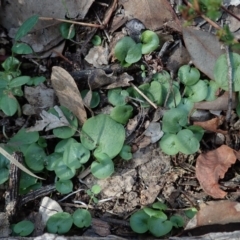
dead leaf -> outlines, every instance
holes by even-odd
[[[164,133],[161,129],[160,123],[156,122],[151,122],[148,126],[144,133],[145,136],[150,137],[151,141],[151,143],[154,143],[161,139],[161,137],[162,137]]]
[[[54,108],[58,114],[60,116],[58,117],[56,116],[51,113],[47,113],[44,109],[40,115],[42,119],[42,120],[36,122],[34,126],[27,129],[27,132],[40,131],[42,131],[45,127],[45,131],[46,131],[60,127],[67,126],[69,126],[70,125],[68,121],[61,110],[58,106],[55,106]]]
[[[169,27],[179,32],[181,32],[181,25],[179,20],[177,16],[173,10],[170,4],[167,0],[156,0],[152,1],[146,0],[119,0],[119,4],[121,4],[124,6],[125,14],[129,19],[136,18],[140,20],[148,29],[155,30],[163,26],[164,25]]]
[[[115,88],[122,87],[130,86],[130,82],[134,80],[134,78],[127,73],[125,73],[121,74],[121,75],[117,77],[116,82],[113,83],[104,88],[105,89],[111,89]]]
[[[199,70],[207,75],[210,79],[214,80],[213,70],[216,61],[219,56],[225,52],[221,49],[221,45],[217,37],[210,33],[188,27],[187,28],[183,28],[183,36],[185,44],[186,47],[189,53],[194,64]]]
[[[204,154],[200,154],[197,159],[196,168],[196,176],[201,186],[206,193],[214,198],[224,198],[227,194],[227,193],[219,188],[218,180],[223,178],[229,167],[236,162],[236,157],[233,149],[227,146],[228,145],[223,145],[218,148],[214,150]]]
[[[215,110],[227,110],[228,108],[228,92],[223,92],[225,93],[213,101],[205,101],[199,102],[194,104],[194,108],[198,109]],[[237,103],[236,93],[234,92],[233,91],[232,106],[233,110],[235,107],[236,109]]]
[[[78,119],[81,125],[86,121],[87,117],[86,110],[85,112],[84,104],[77,86],[74,80],[70,74],[67,71],[60,67],[55,66],[52,68],[51,81],[54,89],[58,97],[59,101],[62,106],[64,106],[70,110]]]
[[[194,125],[196,125],[201,127],[206,130],[218,133],[226,134],[229,132],[224,130],[218,129],[218,127],[223,124],[224,119],[221,115],[220,117],[217,117],[207,121],[202,122],[198,121],[194,121],[193,124]]]
[[[109,55],[108,47],[98,46],[94,46],[96,47],[91,48],[88,54],[85,58],[85,59],[88,63],[93,64],[94,67],[99,68],[103,65],[107,65],[108,63],[108,53]]]
[[[188,229],[194,228],[207,225],[222,224],[226,224],[236,222],[240,222],[240,203],[238,202],[226,200],[221,200],[219,201],[211,201],[204,203],[200,204],[200,209],[191,221],[191,224],[188,224],[185,230]]]

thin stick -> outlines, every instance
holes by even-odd
[[[101,25],[88,23],[80,22],[69,20],[56,18],[46,17],[39,17],[40,20],[45,20],[49,21],[53,20],[61,22],[65,22],[73,24],[85,26],[97,28],[103,28],[103,26]]]
[[[155,104],[142,92],[133,84],[131,82],[130,84],[143,98],[151,105],[156,109],[159,108],[155,105],[157,104]]]
[[[222,9],[235,18],[240,21],[240,18],[232,12],[228,10],[228,9],[223,6],[221,6]]]
[[[233,92],[232,85],[233,81],[232,76],[233,78],[232,73],[232,66],[230,56],[229,46],[225,46],[227,58],[228,70],[228,86],[229,90],[227,91],[229,91],[228,100],[228,107],[227,111],[226,120],[228,122],[230,122],[230,120],[232,109],[232,104]]]

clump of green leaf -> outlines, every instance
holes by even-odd
[[[74,24],[71,24],[69,23],[64,22],[60,24],[60,28],[59,29],[61,34],[64,39],[72,39],[75,35],[75,29]]]
[[[178,228],[179,228],[183,227],[184,223],[183,219],[182,217],[178,215],[174,215],[170,217],[170,220],[164,212],[167,208],[167,206],[161,202],[158,202],[153,204],[151,208],[147,207],[144,208],[134,213],[130,218],[130,225],[133,231],[140,234],[146,233],[148,231],[156,237],[160,237],[165,235],[169,233],[172,229],[173,227]]]
[[[91,41],[94,46],[98,46],[102,44],[101,43],[102,41],[100,36],[98,35],[94,35]]]
[[[98,200],[96,196],[97,195],[101,192],[101,187],[97,184],[93,185],[90,190],[89,188],[87,191],[88,196],[89,194],[90,199],[89,203],[90,205],[93,200],[94,203],[98,203]]]
[[[19,222],[13,226],[13,230],[14,234],[15,235],[23,237],[30,235],[33,231],[34,229],[34,225],[31,221],[24,220],[20,222]]]

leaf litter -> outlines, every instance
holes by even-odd
[[[106,180],[98,180],[87,173],[88,169],[84,173],[88,176],[82,179],[89,189],[96,183],[100,185],[102,189],[100,197],[110,199],[98,206],[89,205],[90,209],[95,207],[104,212],[110,209],[112,213],[126,217],[140,206],[145,206],[151,204],[159,198],[163,199],[173,208],[181,208],[177,200],[182,201],[184,207],[194,205],[198,190],[195,184],[185,180],[193,178],[192,165],[196,158],[196,176],[204,193],[214,198],[224,198],[228,192],[221,189],[219,181],[225,177],[226,173],[236,161],[239,153],[226,145],[222,145],[218,148],[214,146],[208,146],[203,153],[186,156],[180,153],[172,157],[165,155],[156,144],[163,134],[160,123],[152,121],[152,115],[156,115],[156,111],[143,110],[140,104],[141,99],[128,99],[135,108],[135,115],[129,121],[127,125],[127,140],[132,143],[131,150],[133,156],[131,160],[123,162],[117,158],[115,173]],[[66,63],[52,68],[51,82],[60,104],[72,111],[82,126],[86,121],[90,111],[93,118],[94,114],[105,114],[104,109],[112,109],[104,98],[106,89],[132,86],[131,81],[141,82],[139,75],[133,73],[128,69],[120,70],[121,74],[116,74],[115,68],[109,73],[104,66],[116,60],[112,56],[114,46],[110,40],[110,45],[93,47],[87,43],[86,52],[81,52],[90,67],[84,82],[75,81],[69,73],[74,72],[68,64],[69,71],[64,70]],[[223,52],[217,40],[212,34],[191,28],[183,28],[183,36],[188,55],[184,47],[177,47],[176,56],[171,53],[166,62],[162,62],[152,53],[144,58],[147,71],[143,81],[148,82],[152,75],[151,71],[155,73],[161,72],[165,65],[171,71],[176,73],[177,69],[191,59],[196,67],[213,81],[213,67],[216,60]],[[125,11],[125,17],[120,17],[116,25],[112,29],[112,35],[126,22],[126,16],[130,19],[134,17],[139,19],[147,28],[155,30],[161,25],[167,26],[178,32],[182,31],[181,25],[168,1],[162,0],[153,5],[146,1],[118,1]],[[59,108],[55,109],[58,113],[59,118],[44,110],[40,111],[41,108],[47,109],[55,105],[54,95],[51,91],[51,98],[45,98],[42,93],[48,89],[42,89],[25,87],[25,95],[33,111],[27,115],[32,116],[36,115],[43,120],[38,120],[27,130],[36,131],[48,130],[70,125]],[[233,210],[238,208],[237,203],[228,201],[214,201],[205,212],[201,208],[197,215],[198,221],[197,226],[205,225],[207,221],[223,224],[230,222],[238,221],[239,215]],[[204,101],[193,105],[195,109],[217,110],[227,110],[229,94],[225,92],[222,96],[216,96],[216,100],[209,102]],[[111,142],[105,144],[105,133],[100,133],[100,137],[96,139],[93,133],[91,127],[87,127],[87,134],[80,137],[86,141],[93,141],[96,155],[105,147],[111,156],[111,145],[116,139],[112,138]],[[194,122],[193,124],[213,133],[225,134],[227,139],[230,133],[229,129],[218,129],[222,124],[222,117],[216,117],[204,122]],[[92,99],[92,93],[94,89],[100,92],[101,98],[100,106],[95,112],[89,108],[86,112],[84,105],[89,107]],[[87,199],[85,194],[78,194],[71,199],[76,204]],[[218,221],[221,208],[226,208],[228,218]],[[80,92],[87,88],[91,89],[86,96],[85,103],[82,99]],[[78,59],[72,59],[69,63],[84,69],[83,63],[79,65]],[[83,18],[93,1],[89,1],[84,10],[80,9]],[[55,46],[60,39],[54,35],[50,47]],[[234,93],[233,104],[233,110],[236,106],[237,97]],[[48,50],[43,44],[38,50],[40,52]],[[94,123],[93,131],[99,131],[97,125],[102,123]],[[164,113],[164,108],[158,115],[157,119],[161,118]],[[43,95],[40,97],[34,100],[34,95]],[[145,6],[147,11],[138,11]],[[139,67],[134,70],[139,71],[145,68]],[[141,88],[141,92],[151,101]],[[157,9],[155,4],[162,7]],[[150,122],[147,127],[146,122]],[[180,188],[184,189],[184,194]]]

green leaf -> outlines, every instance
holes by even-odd
[[[74,177],[76,173],[76,172],[75,168],[71,168],[66,165],[63,161],[59,161],[55,169],[56,176],[57,175],[60,179],[61,180],[68,180]]]
[[[73,217],[72,215],[74,226],[75,224],[78,228],[89,227],[91,224],[92,218],[90,212],[88,210],[82,209],[78,209],[73,213]]]
[[[17,96],[22,97],[23,96],[23,92],[21,88],[22,87],[14,87],[16,88],[12,88],[11,91],[14,96]]]
[[[193,132],[187,129],[186,129],[179,131],[177,135],[178,140],[177,145],[179,151],[185,154],[192,154],[198,151],[200,145],[198,139],[194,136]]]
[[[102,153],[96,153],[95,156],[97,160],[92,163],[91,166],[91,172],[94,176],[95,177],[99,179],[104,179],[110,176],[114,171],[114,166],[113,162],[110,157],[106,154]]]
[[[55,147],[55,150],[53,150],[57,153],[64,153],[65,150],[70,146],[75,143],[79,143],[73,138],[67,138],[69,139],[64,139],[59,142],[58,143]]]
[[[40,84],[41,83],[42,83],[47,79],[43,76],[38,76],[40,77],[35,77],[31,78],[29,82],[28,81],[27,85],[32,85],[36,86]]]
[[[131,215],[130,220],[130,225],[133,231],[140,234],[144,233],[148,231],[148,221],[150,217],[142,210],[140,210]]]
[[[185,94],[188,98],[190,100],[193,102],[199,102],[203,100],[207,97],[208,91],[208,87],[206,83],[202,80],[200,80],[195,84],[190,86],[186,86],[185,90]]]
[[[63,156],[63,162],[70,168],[75,168],[77,169],[81,167],[81,165],[85,163],[89,160],[90,156],[90,151],[87,149],[81,144],[77,142],[76,143],[72,143],[70,146],[68,143],[68,147],[65,150]]]
[[[189,86],[196,84],[199,81],[200,77],[200,73],[198,69],[191,67],[188,65],[184,65],[180,67],[178,71],[178,76],[180,80],[184,85]]]
[[[39,137],[39,133],[37,132],[26,132],[28,131],[24,128],[22,128],[9,140],[8,144],[12,146],[14,146],[29,145],[38,141]]]
[[[167,209],[167,205],[159,201],[153,204],[152,205],[153,208],[161,210],[166,210]]]
[[[92,193],[96,195],[100,193],[101,191],[101,187],[97,184],[96,184],[92,186],[91,191]]]
[[[30,81],[30,77],[28,76],[22,76],[12,79],[9,85],[10,88],[15,88],[21,86],[25,84],[29,81]]]
[[[33,51],[31,47],[27,44],[23,43],[15,43],[12,47],[12,49],[11,49],[13,53],[20,54],[29,54],[33,53]]]
[[[200,142],[205,132],[205,130],[201,127],[196,125],[192,125],[187,127],[186,128],[192,131],[194,135],[195,138]]]
[[[13,230],[17,235],[21,236],[25,237],[23,236],[27,236],[29,235],[33,232],[34,228],[34,224],[30,221],[25,220],[20,222],[19,221],[16,225],[15,223]]]
[[[204,80],[208,87],[207,95],[205,99],[205,101],[212,101],[216,99],[217,99],[217,95],[216,93],[219,88],[218,83],[217,85],[216,81],[214,81]]]
[[[99,35],[94,35],[91,41],[94,46],[97,46],[101,45],[101,41],[102,43],[101,38]]]
[[[193,207],[194,208],[189,209],[184,212],[186,216],[190,219],[194,217],[198,211],[197,209]]]
[[[42,171],[44,168],[44,163],[46,155],[44,149],[39,146],[35,142],[28,147],[26,152],[25,155],[25,161],[27,165],[30,169],[35,171],[38,172]]]
[[[130,64],[138,62],[141,58],[142,55],[141,50],[142,44],[138,43],[139,44],[135,44],[133,47],[132,46],[129,50],[125,59],[126,62]]]
[[[124,145],[121,150],[119,154],[122,159],[127,160],[133,159],[132,158],[131,146],[127,145]]]
[[[181,111],[185,111],[187,115],[188,115],[193,108],[194,107],[194,103],[190,100],[187,98],[182,98],[180,103],[178,104],[177,109],[180,109]]]
[[[214,67],[214,78],[219,87],[220,88],[226,91],[228,91],[228,75],[229,67],[227,61],[226,54],[222,54],[217,60]],[[239,54],[230,52],[229,54],[230,56],[231,65],[233,81],[233,91],[240,91],[240,74],[239,76],[240,70],[240,56]]]
[[[72,39],[75,35],[75,28],[73,24],[64,22],[60,24],[60,32],[63,38],[68,39]]]
[[[158,36],[155,32],[149,30],[145,30],[141,35],[141,40],[143,44],[142,45],[142,54],[148,54],[152,52],[158,48],[160,42]]]
[[[178,143],[177,135],[175,134],[170,134],[168,133],[164,135],[161,139],[159,143],[159,146],[161,150],[165,153],[169,155],[174,155],[178,153],[179,152]]]
[[[84,124],[80,135],[82,144],[88,149],[92,150],[96,148],[99,152],[107,154],[110,158],[114,158],[121,150],[125,139],[125,130],[123,126],[112,119],[108,115],[104,114],[99,114],[99,115],[88,119]]]
[[[71,180],[60,180],[55,183],[56,189],[56,190],[62,194],[67,194],[71,192],[72,192],[73,188],[73,184]]]
[[[3,67],[5,71],[9,72],[10,71],[16,71],[17,69],[20,64],[19,60],[14,57],[9,57],[2,63],[2,67]]]
[[[13,116],[17,111],[18,107],[18,103],[15,97],[11,94],[4,94],[1,99],[0,102],[0,107],[4,113],[8,116]]]
[[[108,92],[108,101],[114,106],[119,106],[126,105],[128,96],[129,96],[129,93],[125,90],[120,89],[122,88],[116,88],[114,89],[110,89]]]
[[[152,81],[150,84],[150,86],[148,90],[147,96],[149,97],[151,94],[151,98],[153,98],[153,102],[157,104],[159,106],[163,104],[163,97],[162,90],[162,86],[159,82],[155,81]]]
[[[153,217],[150,217],[148,221],[148,227],[150,232],[156,237],[160,237],[165,235],[171,231],[172,229],[172,222],[167,220],[168,221],[163,222],[162,219],[157,218]]]
[[[174,215],[170,217],[170,222],[171,220],[172,224],[175,228],[179,228],[184,226],[184,222],[183,218],[179,215]]]
[[[54,171],[60,161],[64,161],[62,159],[62,154],[55,152],[49,155],[45,158],[46,164],[46,169],[49,171]]]
[[[166,83],[162,85],[162,99],[164,99],[164,104],[166,99],[168,95],[168,97],[166,105],[167,108],[174,108],[178,106],[178,105],[181,101],[181,94],[179,90],[179,88],[174,82],[171,88],[170,83]],[[169,92],[171,93],[168,93]]]
[[[147,207],[143,208],[144,212],[150,216],[151,217],[155,217],[162,220],[163,221],[167,220],[167,215],[163,212],[159,210],[157,210],[150,208]]]
[[[166,112],[165,113],[163,117],[162,124],[162,130],[167,133],[175,133],[182,129],[183,126],[187,125],[187,117],[186,112],[176,108],[172,108]]]
[[[90,103],[90,108],[94,108],[97,107],[100,102],[100,96],[98,92],[92,91],[92,97]],[[89,90],[87,89],[82,91],[81,92],[82,99],[86,98],[85,97],[89,92]]]
[[[73,223],[73,219],[71,215],[69,213],[65,212],[59,212],[55,214],[49,217],[49,218],[46,225],[47,225],[47,231],[51,233],[64,234],[68,232],[71,228]]]
[[[131,117],[132,116],[133,108],[131,105],[126,105],[124,106],[117,106],[113,108],[110,114],[110,117],[117,122],[125,125]]]
[[[37,178],[35,178],[24,172],[21,172],[20,183],[20,189],[26,189],[33,185],[37,183]]]
[[[24,22],[20,27],[17,32],[15,36],[15,41],[18,41],[19,40],[28,33],[29,33],[38,21],[39,17],[38,15],[34,15],[32,16],[25,21]]]
[[[152,78],[153,81],[157,81],[161,83],[162,84],[169,83],[171,81],[171,77],[169,73],[166,71],[164,70],[159,73],[155,73]]]
[[[0,157],[0,184],[2,184],[8,180],[9,176],[9,163],[10,163],[8,159],[6,158],[1,154]]]
[[[66,107],[60,106],[60,108],[62,111],[64,115],[68,121],[71,127],[66,126],[60,127],[53,129],[53,133],[56,137],[64,139],[72,137],[75,133],[77,129],[78,125],[78,121],[77,119]],[[52,113],[53,114],[58,117],[60,117],[54,108],[51,108],[48,112]]]

